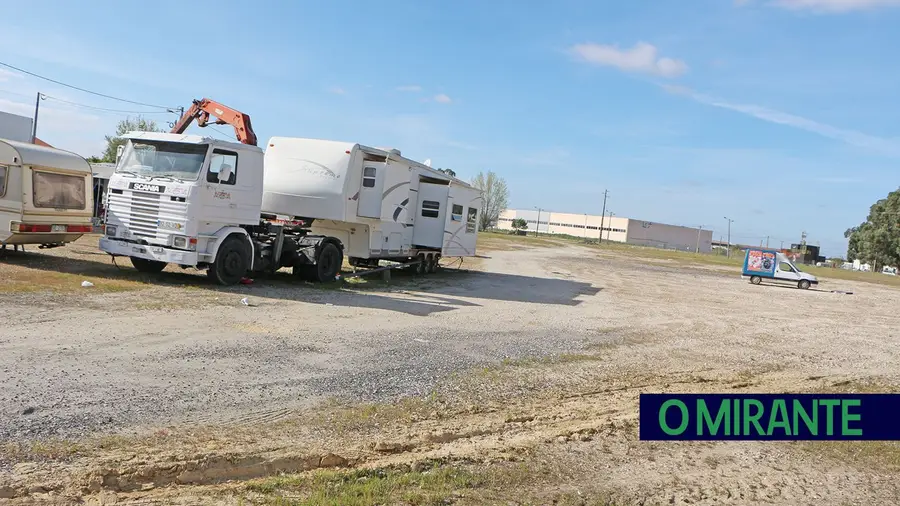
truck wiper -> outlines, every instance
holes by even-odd
[[[151,176],[150,179],[168,179],[173,181],[184,182],[184,180],[175,176],[171,174],[163,174],[161,175]]]
[[[139,175],[131,171],[123,170],[119,170],[115,173],[130,175],[136,177]]]

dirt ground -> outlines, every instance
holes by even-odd
[[[900,504],[899,448],[891,443],[662,443],[637,440],[637,405],[640,392],[762,392],[895,391],[900,377],[900,289],[868,283],[827,279],[811,290],[749,285],[733,267],[648,259],[571,243],[490,241],[478,246],[484,257],[431,277],[396,276],[390,284],[354,284],[339,288],[292,284],[286,275],[222,290],[199,275],[174,271],[146,278],[121,263],[118,270],[87,241],[62,249],[11,255],[0,264],[0,476],[0,496],[12,504],[370,504],[382,501],[404,504],[762,504]],[[328,484],[331,495],[317,501],[325,470],[344,473],[391,469],[403,475],[340,475],[340,485]],[[437,482],[434,468],[469,474]]]

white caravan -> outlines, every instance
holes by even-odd
[[[91,168],[87,161],[79,155],[65,151],[12,140],[0,139],[0,244],[4,250],[9,245],[39,244],[41,248],[56,247],[77,240],[85,234],[92,232],[92,213],[93,205]]]
[[[354,265],[377,265],[379,260],[415,262],[420,273],[435,271],[440,256],[474,256],[481,200],[480,191],[452,177],[401,156],[399,152],[336,141],[272,137],[265,153],[258,146],[184,134],[133,132],[125,136],[125,148],[107,189],[106,235],[100,242],[100,249],[112,255],[130,257],[135,268],[147,272],[159,272],[169,263],[205,269],[217,284],[235,284],[249,272],[272,272],[287,266],[304,279],[325,281],[334,279],[346,254]]]

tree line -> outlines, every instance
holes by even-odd
[[[877,268],[887,266],[900,267],[900,187],[898,189],[889,193],[887,197],[879,200],[871,206],[866,220],[858,226],[847,229],[844,235],[848,240],[848,261],[858,259],[863,262],[873,264]]]
[[[500,213],[508,207],[509,191],[505,180],[492,171],[481,171],[469,183],[483,192],[483,202],[482,209],[479,215],[479,230],[485,230],[497,224]],[[163,132],[154,121],[139,116],[134,119],[129,117],[119,122],[114,135],[105,136],[107,145],[101,156],[93,156],[87,159],[89,163],[115,163],[118,147],[126,142],[121,136],[130,131]],[[438,171],[455,178],[457,174],[452,169],[439,167]]]

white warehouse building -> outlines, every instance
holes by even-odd
[[[712,230],[658,223],[617,216],[606,216],[564,213],[542,210],[519,210],[507,209],[500,214],[497,226],[499,230],[512,230],[512,220],[523,218],[529,226],[524,231],[548,234],[562,234],[596,241],[600,236],[602,222],[602,240],[622,243],[688,251],[710,252],[712,248]]]

